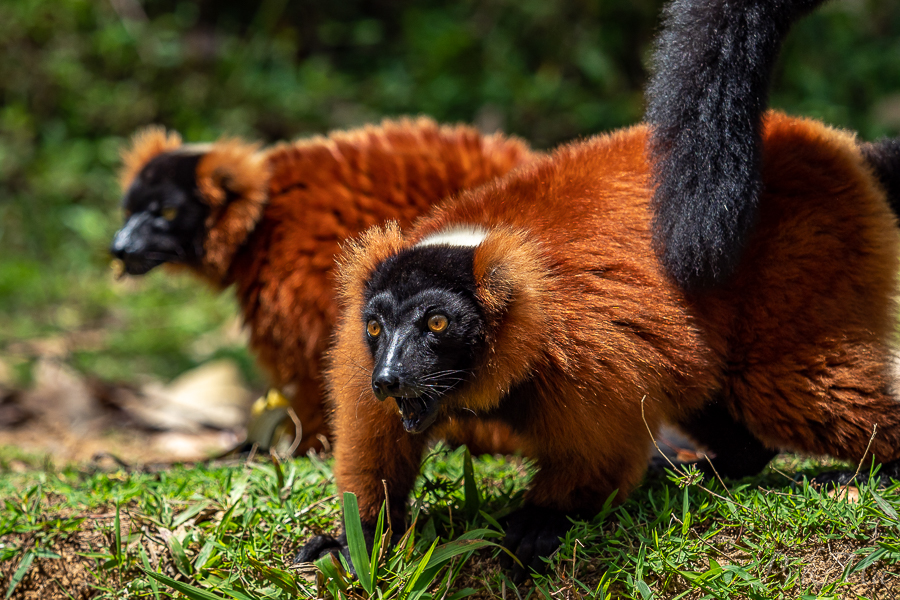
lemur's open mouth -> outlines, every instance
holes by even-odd
[[[414,397],[395,397],[394,399],[399,409],[401,420],[405,430],[411,433],[421,433],[431,425],[437,416],[437,410],[439,403],[421,396]]]

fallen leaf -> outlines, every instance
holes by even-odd
[[[835,497],[840,500],[843,500],[849,503],[855,503],[859,502],[859,491],[857,487],[853,486],[842,486],[838,488],[833,487],[826,492],[829,497]]]
[[[156,383],[147,384],[136,394],[120,398],[121,406],[139,421],[157,429],[170,431],[196,432],[207,426],[220,429],[232,429],[246,424],[252,393],[242,383],[237,367],[231,360],[211,361],[183,374],[167,385]]]

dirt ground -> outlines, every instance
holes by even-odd
[[[59,558],[35,558],[28,573],[17,585],[9,600],[85,600],[99,596],[105,590],[122,590],[124,583],[120,578],[124,575],[116,568],[102,569],[98,563],[101,559],[94,558],[90,555],[101,553],[109,556],[114,543],[113,527],[115,512],[66,515],[72,518],[85,518],[80,530],[58,537],[51,546],[41,548],[57,554]],[[169,551],[151,526],[132,523],[124,511],[120,514],[122,538],[143,529],[140,542],[153,569],[158,567],[162,558],[162,573],[174,578],[183,578],[169,561],[165,561]],[[7,590],[19,564],[18,560],[0,562],[0,591]],[[8,540],[15,544],[28,548],[32,543],[28,535],[17,535]],[[132,553],[138,551],[134,541],[127,551]],[[125,577],[134,578],[137,573],[125,573]]]
[[[46,458],[56,464],[89,462],[99,456],[112,456],[124,465],[202,460],[224,452],[244,439],[250,404],[254,394],[242,384],[235,364],[225,361],[208,363],[168,383],[152,381],[139,386],[114,384],[86,379],[62,361],[44,360],[35,367],[35,383],[27,389],[0,389],[0,446],[14,447],[26,455]]]
[[[91,525],[91,519],[112,517],[95,515],[85,521],[86,528],[57,541],[49,550],[58,554],[61,558],[35,558],[31,568],[23,579],[17,586],[10,598],[17,600],[61,600],[73,598],[77,600],[85,600],[97,596],[100,592],[95,586],[103,584],[97,578],[96,560],[82,556],[86,553],[96,552],[109,547],[109,541],[106,536]],[[0,589],[7,590],[13,576],[19,565],[18,560],[0,561]],[[12,542],[27,545],[30,541],[18,535]]]

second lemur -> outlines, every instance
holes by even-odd
[[[287,393],[303,427],[297,453],[321,448],[332,431],[325,417],[322,360],[338,313],[334,301],[334,259],[342,241],[372,225],[391,219],[407,224],[442,199],[468,187],[476,187],[529,161],[534,155],[522,141],[499,134],[486,136],[467,126],[442,126],[426,118],[402,119],[265,148],[230,138],[210,144],[183,144],[178,134],[151,127],[138,133],[124,156],[121,178],[127,219],[112,241],[111,253],[123,261],[125,272],[139,276],[163,264],[187,269],[221,289],[232,285],[250,334],[250,345],[275,386]],[[457,439],[485,452],[510,452],[516,447],[507,430],[500,426],[461,430]]]

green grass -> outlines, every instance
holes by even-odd
[[[86,584],[101,598],[226,598],[365,597],[450,599],[466,596],[520,598],[877,598],[896,594],[900,557],[900,486],[878,489],[863,481],[857,502],[849,502],[784,477],[783,469],[799,466],[807,475],[816,472],[816,462],[782,459],[762,476],[727,485],[692,482],[692,477],[651,476],[623,506],[609,509],[590,522],[576,522],[553,561],[549,574],[517,590],[496,565],[501,519],[520,503],[530,466],[517,459],[479,458],[470,470],[465,452],[438,447],[427,459],[410,509],[416,524],[392,551],[376,546],[355,581],[331,558],[319,562],[318,569],[300,571],[291,568],[290,558],[311,535],[340,529],[341,516],[328,461],[308,457],[285,462],[261,457],[247,463],[176,466],[158,471],[136,472],[54,468],[7,449],[0,452],[0,594],[14,597],[36,583],[37,573],[53,573],[53,563],[80,564]],[[354,532],[351,508],[350,547],[358,566],[365,551]]]

